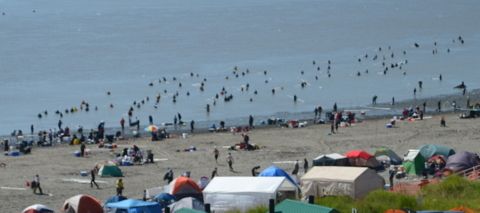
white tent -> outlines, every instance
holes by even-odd
[[[305,175],[301,177],[301,186],[302,192],[305,197],[312,195],[318,197],[324,195],[346,195],[355,199],[357,198],[361,198],[371,191],[377,189],[382,189],[385,184],[385,180],[375,172],[375,171],[365,167],[345,167],[324,166],[320,167],[312,167]]]
[[[214,177],[203,191],[204,199],[204,203],[208,203],[211,205],[211,209],[216,212],[225,212],[229,210],[239,210],[243,212],[250,208],[261,205],[268,206],[269,199],[281,200],[288,197],[295,198],[297,197],[297,187],[284,177]]]

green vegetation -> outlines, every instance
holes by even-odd
[[[269,211],[268,207],[261,205],[262,206],[258,206],[248,209],[246,213],[265,213]],[[230,210],[232,211],[227,211],[227,213],[241,213],[241,211],[239,210]]]
[[[476,210],[480,210],[480,182],[474,181],[470,181],[464,178],[457,176],[450,176],[438,184],[427,185],[417,196],[406,195],[379,190],[370,193],[363,199],[355,201],[350,198],[345,196],[317,198],[316,203],[324,206],[334,208],[341,212],[351,212],[351,208],[356,208],[359,213],[382,213],[388,209],[396,209],[407,208],[415,210],[448,210],[460,206],[464,206]]]

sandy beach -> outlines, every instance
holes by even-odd
[[[186,171],[191,171],[192,178],[197,180],[202,176],[209,176],[216,166],[220,176],[250,176],[252,167],[259,164],[263,169],[274,163],[289,172],[293,169],[293,161],[307,158],[310,164],[312,159],[321,154],[336,152],[341,153],[354,149],[363,149],[372,153],[376,147],[385,146],[391,148],[400,155],[425,144],[441,144],[453,147],[456,151],[465,150],[476,152],[480,149],[478,119],[458,119],[458,112],[431,116],[427,114],[425,120],[412,122],[404,121],[398,122],[395,128],[384,128],[389,119],[378,119],[366,120],[351,127],[340,128],[338,134],[330,135],[330,125],[312,125],[299,129],[276,128],[255,129],[249,133],[251,142],[264,148],[256,151],[230,151],[234,157],[234,172],[230,172],[225,159],[229,151],[225,148],[241,141],[241,135],[229,133],[210,133],[189,135],[186,139],[179,138],[169,139],[157,142],[150,142],[147,138],[134,140],[118,141],[119,148],[112,151],[118,153],[123,148],[136,144],[142,149],[152,149],[158,161],[153,165],[121,167],[124,174],[125,189],[124,194],[129,197],[141,198],[144,189],[164,185],[163,174],[171,167],[177,177]],[[66,198],[83,193],[91,194],[100,199],[104,200],[115,193],[114,182],[117,178],[97,178],[101,188],[100,190],[90,188],[89,184],[72,182],[73,179],[89,180],[89,177],[80,177],[80,171],[88,171],[98,162],[113,159],[113,153],[107,149],[101,149],[94,145],[86,146],[92,153],[86,158],[73,157],[73,152],[79,150],[79,146],[59,145],[53,148],[35,148],[32,154],[16,157],[0,156],[0,162],[7,164],[6,168],[0,168],[0,199],[3,212],[18,212],[28,205],[40,203],[59,209]],[[40,175],[43,190],[49,195],[34,195],[30,189],[23,189],[26,181],[31,180],[36,173]],[[216,164],[212,153],[215,145],[220,149],[219,163]],[[440,116],[446,116],[447,128],[440,127]],[[197,152],[176,152],[195,145]],[[303,174],[302,168],[299,175]]]

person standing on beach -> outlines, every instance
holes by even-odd
[[[378,96],[376,95],[374,95],[372,99],[372,105],[376,105],[377,104],[377,100]]]
[[[249,128],[252,129],[254,128],[254,119],[252,115],[249,115]]]
[[[413,91],[414,97],[416,97],[416,95],[417,89],[415,87]]]
[[[124,187],[124,184],[122,178],[121,178],[117,180],[116,183],[116,188],[117,196],[122,196]]]
[[[34,126],[32,123],[30,127],[31,133],[32,136],[34,133]]]
[[[36,194],[37,194],[37,190],[39,190],[41,196],[42,194],[43,196],[43,191],[41,187],[39,175],[37,173],[34,177],[34,180],[32,181],[33,193]]]
[[[419,81],[418,84],[420,91],[423,87],[423,82],[421,81]]]
[[[99,185],[96,183],[95,178],[95,174],[97,171],[97,167],[96,167],[90,171],[91,180],[90,183],[92,189],[94,184],[97,188],[98,189],[100,189]]]
[[[230,171],[234,172],[232,171],[234,171],[233,167],[234,159],[233,161],[233,157],[230,152],[229,154],[228,152],[227,161],[227,162],[229,166]]]
[[[396,173],[396,169],[395,166],[391,165],[389,171],[389,175],[390,189],[393,189],[394,183],[394,178]]]
[[[176,129],[177,123],[177,117],[175,114],[174,119],[174,126]]]
[[[307,172],[309,168],[309,165],[307,160],[308,159],[304,158],[304,173],[308,173]]]
[[[333,112],[337,112],[337,103],[335,102],[333,106]]]
[[[218,163],[219,151],[215,145],[214,150],[213,152],[216,163]]]
[[[437,104],[438,109],[436,110],[439,112],[441,112],[441,101],[439,100]]]
[[[195,123],[194,120],[191,120],[190,125],[190,130],[192,134],[194,131],[194,127]]]
[[[149,115],[148,119],[149,117],[149,124],[152,125],[153,125],[153,119],[152,115]]]
[[[425,102],[423,102],[423,112],[426,112],[426,107],[427,103]]]
[[[316,107],[318,108],[318,119],[321,119],[321,117],[323,109],[321,106]]]
[[[396,98],[392,97],[392,101],[391,104],[392,106],[395,105],[395,99]]]
[[[80,146],[80,156],[83,157],[84,157],[85,153],[85,149],[86,149],[85,143],[82,142]]]
[[[318,116],[318,109],[319,108],[315,107],[314,112],[314,122],[315,124]]]
[[[446,127],[446,122],[444,116],[442,116],[440,122],[440,126],[442,127]]]

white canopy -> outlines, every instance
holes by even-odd
[[[346,158],[346,157],[340,154],[336,153],[332,153],[330,154],[323,154],[315,158],[315,160],[325,158],[325,157],[331,159],[335,159],[335,160],[339,159],[343,159]]]
[[[260,205],[268,205],[269,199],[277,199],[279,192],[289,193],[296,197],[297,187],[284,177],[214,177],[203,191],[204,199],[205,203],[209,203],[211,205],[211,209],[217,212],[225,212],[225,211],[237,209],[243,212],[250,208]]]
[[[415,158],[418,157],[416,156],[420,154],[420,150],[416,149],[410,149],[407,153],[404,158],[404,161],[415,161]]]

